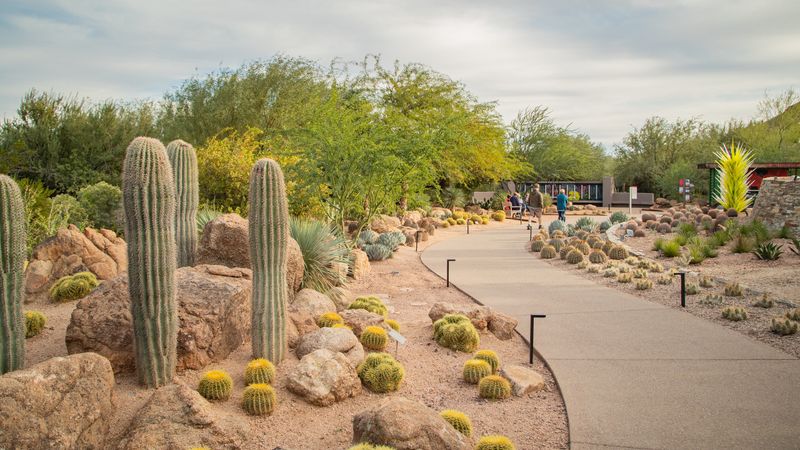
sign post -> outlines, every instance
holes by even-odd
[[[637,186],[630,186],[629,189],[629,215],[632,215],[632,201],[633,199],[637,199],[638,190]]]

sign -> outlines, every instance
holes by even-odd
[[[388,335],[399,344],[405,344],[406,340],[406,338],[398,332],[392,329],[388,331]]]
[[[630,189],[630,198],[633,199],[637,199],[638,190],[637,186],[631,186]]]
[[[634,231],[630,229],[627,229],[626,232],[626,236],[629,237],[634,237]]]

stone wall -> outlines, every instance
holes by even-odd
[[[800,233],[800,180],[793,177],[776,177],[763,180],[753,210],[754,217],[762,221],[771,229],[779,229],[785,225],[791,228],[796,236]]]

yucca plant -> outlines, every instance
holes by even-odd
[[[336,268],[340,263],[349,264],[349,252],[343,238],[334,228],[322,222],[315,220],[292,218],[290,222],[290,234],[297,242],[303,255],[305,270],[302,283],[303,288],[310,288],[322,292],[326,291],[344,282],[344,275]]]
[[[196,221],[198,233],[202,233],[207,223],[224,214],[222,212],[211,209],[199,209],[196,216]]]
[[[746,197],[752,173],[751,167],[753,160],[752,153],[739,144],[732,142],[729,148],[723,144],[716,154],[720,172],[720,191],[715,199],[724,209],[733,209],[739,212],[744,211],[750,204],[752,199]]]
[[[783,252],[782,250],[783,246],[781,245],[777,245],[771,242],[766,242],[757,246],[753,253],[758,259],[763,260],[767,260],[771,261],[779,259]]]

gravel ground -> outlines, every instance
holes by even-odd
[[[292,354],[278,366],[277,392],[279,404],[273,416],[256,418],[248,416],[239,406],[243,387],[243,370],[250,357],[250,345],[246,344],[221,363],[209,365],[205,370],[223,369],[232,375],[235,387],[231,400],[213,404],[212,409],[223,427],[240,435],[245,448],[272,449],[276,447],[291,449],[346,449],[351,445],[353,416],[386,396],[402,396],[417,400],[436,410],[452,408],[463,411],[472,419],[475,437],[488,434],[503,434],[512,439],[519,449],[550,448],[567,448],[569,439],[566,414],[562,398],[549,370],[538,361],[534,367],[546,379],[546,389],[528,397],[489,402],[478,398],[477,387],[461,381],[461,367],[470,356],[440,347],[432,340],[432,325],[426,313],[435,301],[469,304],[472,300],[457,290],[445,288],[442,280],[424,267],[413,248],[403,247],[389,260],[373,264],[371,273],[366,279],[351,283],[348,289],[357,294],[387,294],[391,317],[399,321],[408,342],[397,350],[397,357],[406,368],[406,379],[397,393],[378,395],[363,389],[359,396],[325,408],[308,404],[285,389],[283,375],[299,361]],[[26,365],[34,364],[54,356],[66,355],[64,335],[75,302],[65,304],[28,307],[43,311],[48,319],[47,329],[40,335],[27,340]],[[150,392],[137,386],[133,375],[117,375],[116,402],[118,410],[111,427],[109,444],[112,448],[125,431],[134,415],[149,397]],[[527,363],[527,347],[520,336],[502,342],[489,333],[481,335],[481,348],[496,350],[504,363]],[[420,250],[438,240],[462,234],[464,226],[439,230],[431,240],[420,244]],[[196,386],[203,372],[187,371],[178,377],[190,386]],[[507,223],[472,227],[473,233],[489,227],[512,226]],[[186,448],[192,447],[194,443],[186,442]]]

